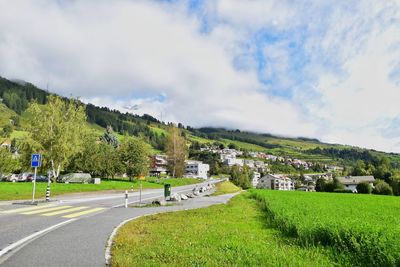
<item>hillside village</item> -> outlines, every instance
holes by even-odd
[[[317,180],[322,179],[327,182],[331,182],[335,175],[343,171],[343,166],[325,165],[324,168],[325,172],[321,173],[311,173],[303,175],[302,180],[300,177],[286,174],[279,174],[271,173],[268,162],[277,162],[281,164],[293,166],[298,169],[300,168],[307,170],[313,166],[312,162],[303,161],[298,159],[286,158],[255,151],[251,151],[247,152],[252,159],[243,158],[243,151],[232,148],[220,148],[216,146],[201,147],[200,151],[218,154],[221,164],[230,168],[236,166],[240,168],[247,167],[251,172],[251,184],[253,188],[257,188],[277,190],[285,190],[289,191],[293,190],[310,191],[308,192],[316,191],[316,186]],[[210,176],[209,172],[210,168],[209,164],[194,160],[186,160],[185,165],[185,177],[192,178],[208,179]],[[346,176],[337,178],[344,187],[343,189],[357,194],[357,185],[363,182],[367,182],[372,188],[375,181],[374,176]],[[150,175],[160,177],[168,175],[168,158],[164,155],[157,154],[152,156],[150,172]]]
[[[204,128],[196,129],[179,123],[176,128],[178,134],[183,138],[186,149],[183,168],[181,173],[182,177],[205,179],[222,176],[229,177],[243,188],[263,188],[310,191],[346,191],[356,192],[358,184],[364,182],[370,184],[372,190],[375,184],[381,183],[387,192],[392,192],[396,195],[400,194],[400,186],[397,178],[400,159],[399,155],[344,146],[324,144],[315,139],[275,137],[267,134],[257,134],[219,128]],[[100,149],[96,152],[104,155],[94,155],[93,146],[88,146],[78,159],[67,160],[68,164],[64,166],[63,173],[72,172],[87,172],[94,176],[110,178],[128,175],[121,164],[119,151],[114,148],[125,142],[126,136],[142,139],[148,146],[150,154],[148,176],[159,177],[175,176],[168,171],[169,159],[165,152],[169,134],[168,129],[174,127],[172,123],[160,121],[149,115],[140,116],[85,104],[87,126],[96,144],[94,147]],[[30,121],[26,110],[34,99],[38,105],[45,105],[50,94],[28,83],[17,83],[0,77],[0,107],[3,111],[0,120],[1,125],[0,147],[14,154],[13,158],[20,162],[17,167],[8,169],[14,170],[4,174],[10,177],[10,172],[27,172],[26,154],[23,153],[21,160],[17,160],[19,152],[24,152],[28,147],[20,142],[29,136]],[[108,168],[96,169],[101,161],[108,164],[106,157],[114,158],[116,162]],[[84,158],[85,153],[101,160],[92,166],[88,165],[89,159]]]

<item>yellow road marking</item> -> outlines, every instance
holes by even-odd
[[[61,210],[47,213],[43,214],[40,215],[42,216],[52,216],[61,214],[66,213],[72,212],[88,208],[86,207],[73,207],[75,208],[65,209]]]
[[[1,213],[9,214],[12,213],[16,213],[28,211],[41,209],[51,207],[55,205],[50,204],[49,205],[37,206],[33,207],[21,208],[9,210],[2,211]]]
[[[95,208],[93,209],[92,209],[76,213],[74,213],[67,215],[61,217],[65,218],[73,218],[84,215],[92,213],[106,209],[104,208]]]
[[[37,214],[47,212],[58,210],[64,209],[72,207],[73,206],[59,206],[57,207],[49,208],[45,209],[37,210],[21,213],[21,214],[26,215]]]

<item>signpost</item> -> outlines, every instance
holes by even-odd
[[[139,205],[141,205],[142,193],[142,181],[145,180],[145,176],[141,175],[140,177],[139,175],[140,185],[140,192],[139,201]]]
[[[35,202],[35,198],[36,184],[37,168],[41,166],[41,155],[39,154],[32,154],[31,161],[31,167],[35,168],[34,173],[33,182],[32,199],[32,204],[36,203]]]

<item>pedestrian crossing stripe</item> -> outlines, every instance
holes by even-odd
[[[51,216],[67,213],[73,212],[88,208],[89,207],[85,207],[84,206],[80,207],[77,207],[69,208],[61,210],[51,212],[43,214],[40,215],[42,216]]]
[[[55,205],[51,204],[48,204],[50,205],[37,206],[33,207],[21,208],[9,210],[2,211],[1,214],[8,214],[24,212],[29,211],[37,210],[45,208],[53,207]]]
[[[61,215],[65,215],[61,218],[74,218],[85,215],[101,211],[107,208],[96,208],[88,209],[91,207],[83,206],[71,206],[67,205],[57,206],[53,204],[45,205],[39,207],[37,206],[33,207],[21,208],[11,210],[7,210],[3,212],[0,212],[0,214],[5,213],[10,214],[33,215],[48,216],[46,217]]]
[[[73,218],[92,213],[100,211],[105,210],[105,208],[96,208],[92,209],[76,213],[74,213],[67,215],[61,217],[65,218]]]
[[[42,209],[31,211],[21,213],[21,214],[26,215],[38,214],[40,213],[53,211],[69,208],[73,207],[71,206],[59,206],[55,207]]]

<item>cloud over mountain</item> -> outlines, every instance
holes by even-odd
[[[139,104],[139,113],[149,113],[157,117],[195,126],[219,126],[286,135],[318,137],[323,140],[400,152],[400,138],[394,134],[400,111],[396,104],[400,97],[400,66],[398,62],[400,47],[399,26],[400,14],[398,1],[348,1],[339,3],[335,1],[306,1],[294,4],[289,1],[238,0],[234,1],[58,1],[18,1],[0,1],[0,75],[10,78],[20,78],[65,95],[80,96],[86,101],[127,111],[124,107]]]

